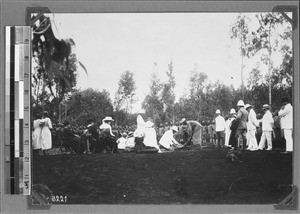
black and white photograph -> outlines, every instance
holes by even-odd
[[[183,205],[242,204],[278,204],[291,193],[293,181],[293,147],[294,143],[293,122],[293,97],[294,55],[292,12],[164,12],[112,13],[59,13],[31,14],[32,20],[36,19],[33,25],[31,34],[32,60],[31,83],[32,187],[43,199],[51,204],[111,204],[152,204]]]

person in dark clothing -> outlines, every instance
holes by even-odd
[[[236,151],[238,148],[238,138],[236,138],[236,134],[238,127],[240,123],[240,119],[238,118],[234,119],[233,119],[231,123],[230,130],[231,128],[231,133],[229,139],[229,145],[235,149]]]
[[[66,150],[71,152],[72,153],[76,153],[76,154],[80,153],[81,148],[80,145],[79,137],[71,130],[70,122],[69,121],[65,121],[64,123],[63,134],[62,132],[63,140],[63,144]]]
[[[85,136],[86,136],[86,142],[84,146],[85,146],[85,152],[88,154],[90,154],[94,152],[98,144],[99,135],[98,130],[93,120],[89,120],[88,122],[87,129]]]

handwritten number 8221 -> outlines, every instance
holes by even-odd
[[[67,202],[67,196],[60,196],[56,195],[58,196],[52,196],[52,202],[65,203]]]

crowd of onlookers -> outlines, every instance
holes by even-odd
[[[46,111],[41,118],[37,118],[34,122],[33,143],[33,149],[47,151],[53,147],[64,147],[68,150],[78,153],[92,153],[95,149],[95,145],[100,145],[100,152],[110,150],[115,153],[122,151],[153,151],[157,152],[168,151],[172,151],[192,145],[224,147],[254,151],[263,149],[270,150],[278,148],[287,152],[293,151],[293,141],[292,136],[293,124],[292,107],[288,99],[284,98],[282,101],[282,108],[271,113],[269,104],[263,105],[264,115],[256,115],[255,111],[252,105],[246,104],[241,100],[237,103],[237,109],[232,108],[227,116],[223,117],[219,109],[216,110],[216,116],[212,120],[202,121],[202,125],[197,121],[183,119],[172,124],[167,122],[155,126],[150,117],[145,123],[140,114],[137,119],[137,124],[125,125],[119,125],[113,124],[114,119],[108,116],[103,119],[100,126],[96,125],[93,120],[89,120],[87,126],[72,124],[68,121],[56,125],[51,123]],[[77,149],[73,146],[77,144]]]

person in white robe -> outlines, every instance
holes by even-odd
[[[145,146],[157,148],[160,151],[157,141],[156,134],[156,132],[153,126],[154,126],[154,123],[150,121],[147,121],[145,124],[144,136],[144,140],[143,142]]]

